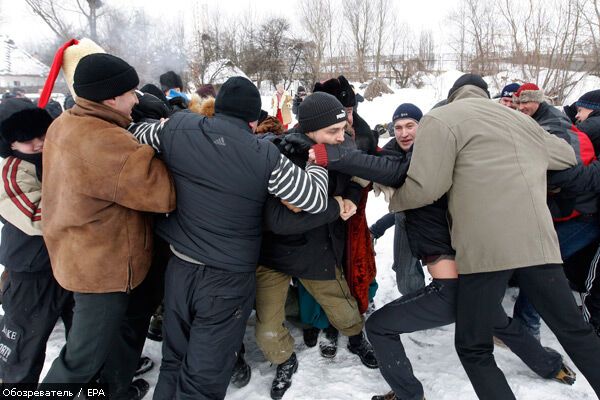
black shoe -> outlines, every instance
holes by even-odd
[[[392,391],[389,392],[383,395],[376,395],[371,398],[371,400],[397,400],[397,397],[396,397],[394,392]]]
[[[246,362],[244,358],[244,354],[245,353],[241,352],[238,354],[238,358],[234,367],[232,375],[230,380],[230,384],[234,385],[235,387],[240,388],[245,387],[249,382],[251,378],[251,368]]]
[[[552,378],[557,381],[565,384],[572,385],[574,384],[576,379],[576,375],[574,371],[570,368],[563,362],[561,368],[557,374]]]
[[[297,371],[298,367],[298,362],[295,353],[292,353],[289,359],[283,363],[277,366],[276,375],[273,381],[271,389],[270,395],[272,399],[277,400],[281,399],[292,384],[292,378],[293,374]]]
[[[134,377],[136,377],[147,372],[153,368],[154,364],[154,363],[150,358],[146,356],[141,356],[138,362],[137,370],[135,372]]]
[[[324,330],[325,335],[321,337],[321,339],[319,342],[319,347],[321,356],[328,358],[334,358],[337,353],[337,345],[339,333],[334,327],[329,327]]]
[[[158,315],[159,314],[154,314],[151,319],[147,334],[147,338],[151,340],[160,342],[163,340],[162,331],[162,314]]]
[[[347,347],[349,351],[353,353],[358,355],[361,361],[366,367],[374,369],[378,367],[378,363],[371,345],[365,338],[362,332],[359,334],[349,338],[349,342]]]
[[[129,400],[140,400],[146,395],[149,390],[149,386],[148,382],[143,379],[137,379],[132,382],[129,386],[127,396]]]
[[[320,330],[320,329],[312,327],[310,328],[303,329],[303,335],[304,341],[307,347],[314,347],[316,346]]]

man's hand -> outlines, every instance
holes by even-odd
[[[343,212],[340,216],[344,221],[348,219],[354,215],[356,213],[357,207],[353,202],[347,199],[343,199],[343,206],[344,211]]]
[[[315,152],[313,148],[310,148],[308,152],[308,162],[311,163],[315,163],[316,159],[316,157]]]
[[[339,207],[340,213],[340,217],[344,218],[342,216],[344,212],[344,205],[343,200],[341,196],[334,196],[334,198],[337,202]]]
[[[283,204],[290,210],[295,213],[298,213],[302,211],[303,210],[293,205],[287,201],[282,199],[281,200],[282,204]]]
[[[396,189],[394,188],[379,184],[380,183],[374,183],[373,185],[373,189],[375,196],[376,197],[377,197],[382,193],[383,193],[385,201],[389,203]]]

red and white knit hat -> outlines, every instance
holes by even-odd
[[[513,100],[515,103],[519,103],[534,102],[541,103],[545,101],[544,91],[536,85],[532,83],[523,83],[517,91],[513,96]]]
[[[71,95],[76,99],[76,95],[73,88],[73,78],[76,67],[80,60],[87,55],[95,53],[106,53],[100,46],[90,39],[85,38],[80,40],[72,39],[61,46],[56,53],[48,76],[38,102],[38,107],[44,108],[48,102],[54,86],[57,76],[62,67],[63,75],[70,91]]]

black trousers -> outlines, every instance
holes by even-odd
[[[403,334],[447,325],[455,322],[458,279],[435,279],[427,287],[399,298],[374,312],[366,322],[367,335],[375,350],[382,375],[400,400],[422,400],[424,395],[423,388],[418,379],[414,376],[411,364],[406,355],[399,335]],[[494,326],[493,333],[499,338],[536,373],[544,378],[554,377],[561,367],[562,358],[558,353],[544,349],[518,321],[508,318],[499,303],[492,311]]]
[[[241,346],[247,320],[251,312],[255,296],[255,272],[233,273],[207,266],[190,263],[173,256],[168,264],[165,282],[163,325],[163,356],[158,380],[154,393],[154,399],[176,400],[188,400],[223,399]]]
[[[3,306],[5,314],[1,324],[0,343],[0,380],[5,383],[28,383],[37,384],[45,361],[47,341],[58,319],[62,318],[67,334],[71,326],[73,314],[73,297],[72,293],[62,288],[53,277],[51,270],[38,273],[9,273],[3,291]]]
[[[108,385],[111,400],[127,399],[127,391],[132,380],[144,345],[150,317],[160,302],[161,296],[160,290],[165,270],[158,261],[154,261],[145,280],[128,294],[123,292],[107,293],[74,293],[75,305],[73,323],[65,345],[53,363],[41,386],[48,383],[87,383],[98,377],[100,382]]]
[[[478,397],[482,399],[507,400],[515,398],[502,372],[497,366],[493,356],[494,312],[501,303],[509,279],[515,274],[520,286],[542,318],[548,325],[572,360],[589,382],[596,394],[600,396],[600,338],[596,336],[589,324],[584,321],[579,312],[566,279],[561,265],[551,264],[504,271],[459,275],[459,283],[455,342],[458,355]]]

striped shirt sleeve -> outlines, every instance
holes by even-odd
[[[157,153],[162,153],[161,141],[160,138],[166,120],[149,123],[147,122],[134,123],[130,124],[127,129],[141,144],[146,144],[152,146]]]
[[[307,165],[305,170],[303,170],[281,154],[279,159],[270,176],[268,188],[269,193],[283,199],[307,212],[315,214],[326,210],[328,197],[328,175],[327,170],[319,166],[311,164]]]

